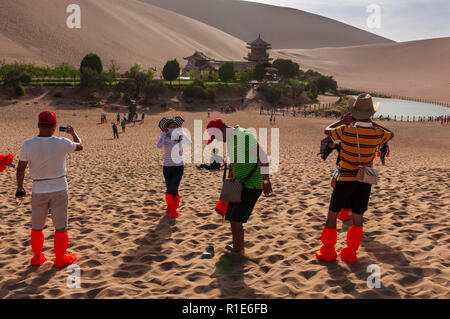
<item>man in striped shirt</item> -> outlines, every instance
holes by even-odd
[[[370,119],[377,109],[373,104],[371,96],[367,94],[361,94],[355,102],[349,105],[350,112],[341,120],[325,128],[325,134],[331,136],[335,141],[340,140],[341,144],[340,157],[341,155],[340,170],[331,198],[327,220],[321,236],[323,245],[320,250],[316,252],[316,258],[325,261],[334,261],[338,257],[334,247],[337,240],[336,221],[338,214],[343,208],[351,208],[353,224],[347,232],[347,246],[339,253],[343,261],[353,263],[357,261],[356,253],[362,240],[363,230],[363,214],[367,209],[371,191],[371,185],[357,181],[357,174],[360,166],[372,167],[378,145],[389,142],[394,135],[391,131],[377,124]],[[358,144],[357,133],[359,137],[359,149],[360,156],[358,156]]]

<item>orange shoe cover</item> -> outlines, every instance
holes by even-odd
[[[335,246],[337,241],[337,231],[335,228],[331,229],[324,227],[324,228],[321,235],[321,240],[323,244],[323,245],[320,250],[316,252],[315,256],[319,260],[330,262],[335,261],[337,258],[337,254],[335,250]]]
[[[31,242],[32,248],[34,255],[32,259],[31,260],[31,265],[34,266],[41,266],[46,260],[45,256],[42,253],[44,241],[44,235],[42,230],[38,231],[32,230],[31,233]]]
[[[349,215],[349,212],[352,210],[348,210],[342,209],[338,215],[338,217],[337,218],[342,221],[345,222],[345,221],[349,221],[351,219]]]
[[[178,218],[179,216],[177,210],[179,202],[179,195],[176,196],[175,199],[174,199],[172,194],[166,193],[166,201],[167,205],[166,209],[168,213],[170,218]],[[177,203],[178,200],[178,205]]]
[[[340,254],[341,258],[344,262],[350,263],[354,263],[358,261],[357,256],[357,251],[362,241],[363,233],[363,227],[351,226],[348,231],[347,234],[347,242],[346,240],[347,247],[341,250]]]
[[[215,208],[215,211],[220,215],[223,217],[225,217],[228,207],[228,202],[225,202],[221,200],[219,200]]]
[[[69,236],[68,238],[67,232],[61,233],[55,232],[54,237],[54,254],[55,252],[54,266],[57,268],[63,268],[77,260],[76,254],[71,253],[66,253],[68,246]]]

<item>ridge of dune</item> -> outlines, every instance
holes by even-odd
[[[19,0],[2,0],[0,7],[0,59],[4,58],[29,61],[40,63],[53,64],[66,61],[77,66],[85,54],[91,52],[99,54],[106,65],[113,59],[120,67],[127,69],[134,63],[139,63],[146,67],[156,67],[160,70],[167,60],[177,58],[181,63],[183,57],[199,50],[218,59],[241,60],[246,54],[245,43],[219,30],[200,22],[173,12],[134,0],[81,0],[77,2],[81,9],[81,29],[69,29],[66,24],[67,17],[66,8],[73,1],[65,0],[58,1],[44,0],[39,1]]]
[[[283,49],[271,51],[273,56],[291,59],[299,63],[302,69],[313,69],[326,74],[333,75],[341,87],[369,90],[384,93],[392,93],[410,97],[432,99],[436,101],[450,101],[450,81],[447,77],[450,73],[450,37],[397,43],[389,43],[337,48],[320,48],[311,50],[293,49]]]
[[[335,47],[391,42],[393,41],[335,20],[318,15],[296,9],[236,0],[140,0],[142,1],[166,9],[170,10],[203,22],[247,42],[255,39],[259,33],[268,42],[275,48],[301,48],[306,49],[330,46]]]

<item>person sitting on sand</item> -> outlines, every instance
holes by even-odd
[[[159,122],[159,126],[162,132],[156,147],[164,149],[164,158],[163,173],[166,185],[166,195],[165,197],[167,205],[166,209],[170,218],[178,218],[179,214],[177,210],[180,204],[179,187],[184,171],[184,166],[182,148],[182,144],[190,145],[192,143],[181,127],[184,121],[181,117],[177,117],[173,118],[164,118]]]
[[[357,261],[357,251],[362,240],[363,230],[363,214],[367,210],[371,189],[371,184],[357,182],[357,175],[360,165],[372,167],[378,145],[389,142],[395,135],[389,130],[377,124],[370,119],[376,111],[375,107],[369,94],[362,94],[356,99],[349,100],[349,113],[341,120],[332,124],[325,129],[325,134],[330,136],[336,141],[341,140],[341,158],[339,175],[331,197],[327,221],[321,235],[322,247],[316,253],[316,258],[323,261],[335,261],[337,257],[335,247],[337,240],[336,220],[339,212],[344,208],[351,208],[353,225],[348,229],[346,246],[340,253],[341,259],[346,262],[353,263]],[[353,116],[357,121],[354,126],[350,126]],[[359,136],[359,150],[357,136]]]
[[[213,150],[213,155],[210,159],[209,165],[205,164],[203,164],[196,166],[199,169],[216,170],[220,170],[222,166],[223,162],[223,158],[222,157],[218,155],[218,150],[219,149],[215,148]]]
[[[81,151],[83,148],[81,140],[72,127],[68,126],[66,132],[72,136],[74,143],[68,139],[53,136],[55,132],[57,123],[56,115],[49,111],[40,112],[38,123],[39,135],[25,141],[21,149],[17,173],[17,188],[16,197],[20,198],[27,195],[23,185],[26,167],[30,165],[30,175],[33,180],[31,203],[32,211],[31,222],[32,226],[31,237],[31,244],[34,255],[31,261],[31,266],[40,266],[47,260],[42,253],[44,241],[43,231],[48,213],[51,212],[55,232],[54,237],[54,267],[62,268],[74,262],[78,258],[72,253],[66,253],[68,246],[69,238],[67,233],[68,187],[66,176],[66,155],[75,151]]]
[[[244,179],[248,178],[244,185],[242,196],[242,201],[238,203],[229,203],[226,212],[225,219],[230,221],[233,241],[233,245],[226,246],[236,253],[245,255],[244,231],[243,224],[247,222],[253,210],[255,205],[263,191],[265,196],[269,196],[272,192],[272,188],[270,179],[267,154],[261,149],[256,139],[251,132],[238,126],[231,128],[226,125],[221,119],[214,119],[209,122],[207,126],[207,130],[210,136],[209,144],[215,139],[227,143],[227,153],[231,158],[231,165],[229,173],[229,178]]]

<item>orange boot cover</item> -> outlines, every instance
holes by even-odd
[[[341,250],[340,255],[342,260],[348,263],[353,263],[357,262],[357,255],[356,253],[362,241],[363,233],[363,227],[351,226],[348,231],[347,234],[347,242],[346,240],[347,247]]]
[[[54,254],[55,252],[54,266],[57,268],[63,268],[68,265],[73,263],[77,258],[75,254],[71,253],[66,253],[68,246],[69,238],[66,231],[63,233],[55,232],[54,237]]]
[[[321,240],[323,244],[323,245],[320,250],[316,252],[316,258],[319,260],[325,261],[329,262],[334,261],[337,259],[337,254],[335,250],[335,246],[337,241],[337,231],[335,228],[331,229],[324,227],[324,228],[321,235]]]
[[[166,193],[166,199],[167,207],[166,209],[168,213],[170,218],[175,218],[179,217],[179,215],[177,211],[177,205],[176,198],[174,199],[173,195],[168,193]]]
[[[176,217],[180,216],[179,215],[178,210],[180,202],[180,196],[178,193],[175,198],[175,211],[177,216]]]
[[[224,222],[224,218],[225,218],[228,207],[228,202],[225,202],[221,200],[219,200],[215,208],[215,210],[218,214],[222,216],[222,225]]]
[[[350,220],[349,211],[351,210],[342,209],[338,215],[338,219],[344,222]]]
[[[42,230],[38,231],[34,230],[32,230],[31,235],[31,242],[32,248],[34,255],[32,259],[31,260],[31,265],[34,266],[41,266],[46,260],[45,256],[42,253],[44,241],[44,235]]]

